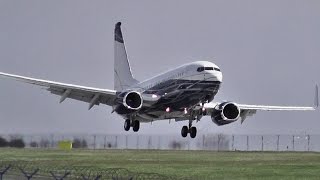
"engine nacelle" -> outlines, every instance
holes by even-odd
[[[137,111],[141,109],[143,104],[143,99],[140,93],[135,91],[130,91],[128,92],[124,92],[118,95],[117,99],[116,100],[117,105],[115,107],[114,105],[114,110],[119,114],[129,114]]]
[[[219,126],[225,125],[237,121],[240,117],[240,110],[238,106],[234,103],[230,102],[225,102],[220,104],[219,104],[216,106],[214,111],[212,112],[211,117],[212,121]]]
[[[123,105],[127,108],[131,110],[137,110],[141,109],[143,102],[143,101],[142,97],[140,93],[135,91],[131,91],[126,94],[125,95],[123,98]]]

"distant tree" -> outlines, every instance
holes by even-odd
[[[81,140],[77,138],[73,140],[72,147],[75,148],[81,148]]]
[[[87,148],[88,147],[87,142],[85,139],[80,140],[79,138],[75,138],[72,144],[72,147],[75,148]]]
[[[181,149],[182,147],[182,146],[181,142],[173,141],[169,144],[169,146],[170,148],[175,149]]]
[[[83,148],[87,148],[88,146],[86,140],[83,139],[81,143],[81,147]]]
[[[205,136],[204,135],[202,142],[197,144],[197,146],[203,148],[213,150],[221,150],[223,151],[230,150],[230,141],[227,135],[221,134],[209,134]]]
[[[38,146],[38,143],[34,141],[33,140],[30,144],[30,147],[35,148],[39,147]]]
[[[5,138],[1,137],[0,138],[0,147],[7,147],[9,143],[8,142]]]
[[[40,142],[39,146],[42,148],[47,148],[51,145],[50,144],[49,140],[46,139],[42,139]]]
[[[12,139],[9,143],[10,147],[19,148],[24,148],[25,146],[25,144],[22,138],[15,138],[17,139]]]

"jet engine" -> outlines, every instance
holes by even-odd
[[[142,97],[140,93],[135,91],[131,91],[131,92],[126,93],[123,99],[123,105],[127,108],[133,110],[138,110],[142,107],[143,101]]]
[[[117,102],[118,105],[115,106],[115,111],[119,114],[126,114],[131,113],[137,111],[141,109],[143,104],[143,99],[140,93],[136,91],[131,91],[127,92],[124,92],[118,95]]]
[[[238,106],[235,103],[231,102],[223,102],[225,103],[218,104],[215,108],[211,115],[211,118],[213,122],[219,126],[229,124],[236,121],[240,118],[240,110]]]

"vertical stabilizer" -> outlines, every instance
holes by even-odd
[[[139,82],[133,78],[131,71],[130,65],[128,60],[126,51],[122,34],[121,29],[121,22],[118,22],[115,26],[115,32],[114,53],[114,86],[115,90],[120,91],[121,91],[137,83]]]

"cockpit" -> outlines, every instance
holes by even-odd
[[[197,70],[199,72],[206,71],[204,70],[213,71],[219,71],[220,73],[220,69],[216,67],[198,67]]]

